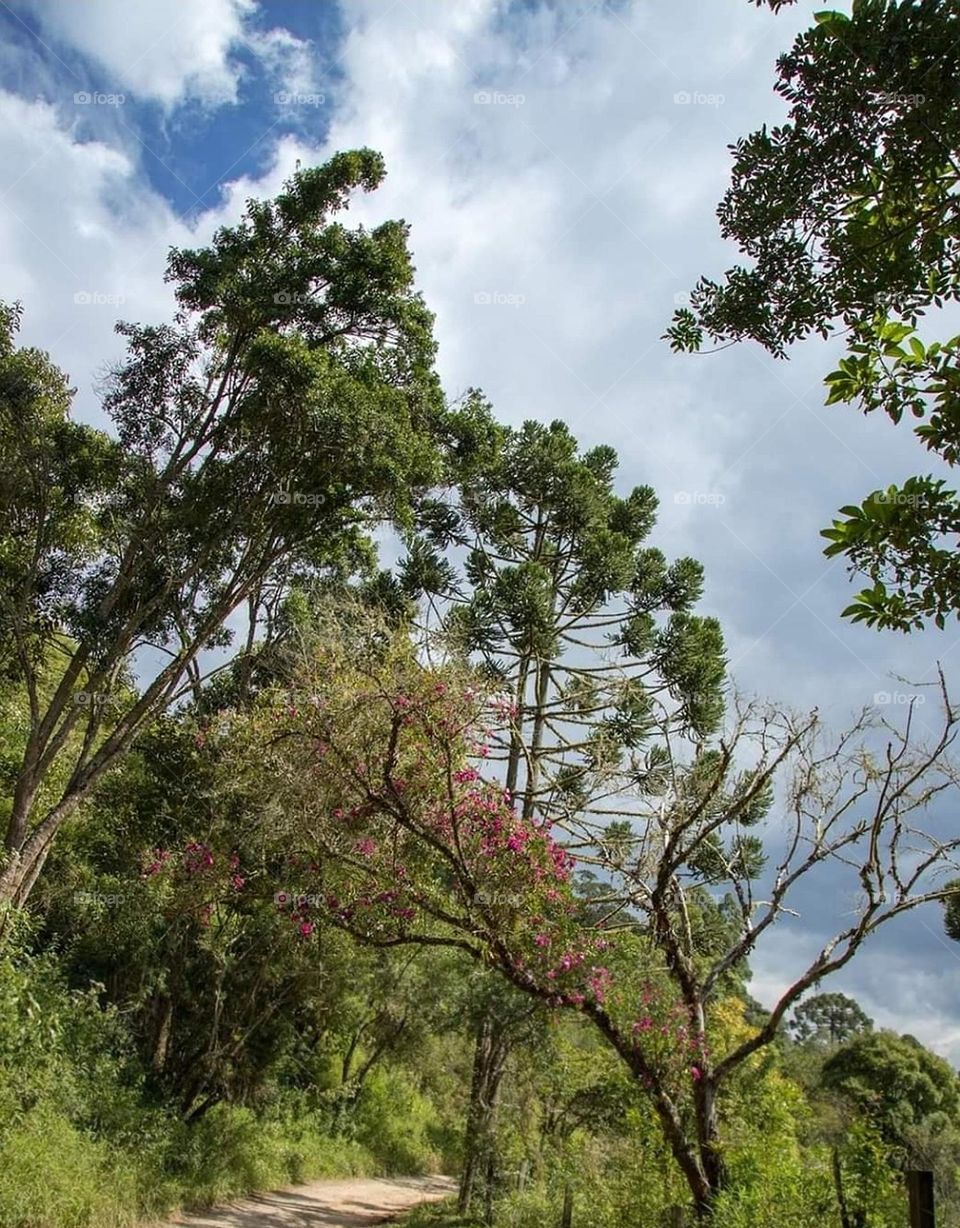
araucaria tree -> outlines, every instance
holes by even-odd
[[[68,384],[43,353],[14,346],[19,309],[5,309],[0,325],[0,652],[4,674],[26,693],[21,754],[12,776],[0,864],[0,905],[24,903],[63,824],[151,720],[186,692],[198,697],[204,685],[204,652],[229,645],[228,619],[246,626],[240,657],[275,634],[277,611],[291,584],[319,575],[348,575],[371,560],[365,527],[383,518],[404,522],[416,491],[436,480],[444,411],[433,364],[432,318],[415,290],[404,223],[348,228],[338,218],[354,189],[373,190],[385,174],[380,156],[365,149],[297,173],[274,201],[250,201],[240,224],[219,230],[208,249],[172,251],[167,269],[181,310],[171,326],[120,325],[128,355],[108,379],[103,407],[114,425],[111,435],[71,422]],[[134,670],[145,680],[137,692],[127,684]]]
[[[656,520],[657,498],[651,487],[639,486],[623,498],[613,489],[619,460],[611,446],[597,447],[581,455],[574,437],[564,423],[526,423],[519,429],[496,427],[490,421],[484,448],[476,448],[473,463],[462,467],[458,489],[420,506],[421,529],[400,569],[405,588],[439,613],[441,643],[456,655],[470,660],[503,694],[488,753],[525,817],[547,813],[555,824],[581,825],[596,807],[609,827],[609,785],[617,781],[625,755],[642,744],[658,715],[670,713],[675,726],[702,735],[714,731],[723,711],[724,647],[718,620],[693,613],[703,587],[702,566],[690,557],[669,563],[660,549],[647,543]],[[465,553],[462,577],[449,560],[451,546]],[[475,406],[471,424],[475,432],[483,419],[483,406]]]

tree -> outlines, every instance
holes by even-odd
[[[860,1034],[829,1057],[823,1067],[822,1082],[825,1087],[843,1094],[875,1122],[888,1142],[902,1145],[911,1127],[918,1126],[932,1114],[939,1113],[955,1120],[960,1104],[960,1088],[955,1071],[946,1061],[927,1050],[911,1036],[900,1036],[888,1031]]]
[[[829,402],[856,402],[867,413],[880,409],[897,423],[909,415],[924,446],[950,467],[960,458],[960,401],[956,373],[960,336],[941,341],[922,339],[917,330],[926,313],[960,297],[960,214],[956,203],[960,173],[960,123],[955,104],[955,82],[960,66],[960,7],[935,0],[855,0],[852,16],[825,10],[779,62],[776,91],[790,106],[786,124],[762,128],[736,143],[732,183],[718,210],[723,236],[736,242],[750,263],[731,268],[720,282],[704,277],[666,334],[676,350],[700,350],[706,338],[722,343],[753,339],[781,358],[791,343],[813,333],[826,337],[842,329],[849,352],[827,379]],[[825,531],[827,555],[845,555],[851,569],[872,581],[843,613],[854,621],[905,631],[960,614],[960,503],[943,478],[920,474],[840,510],[843,517]]]
[[[296,704],[283,692],[267,696],[243,726],[229,713],[219,738],[230,778],[239,789],[252,765],[265,783],[263,818],[316,866],[303,881],[331,921],[373,946],[450,945],[495,968],[516,987],[550,1005],[581,1012],[611,1047],[649,1099],[701,1217],[707,1218],[726,1180],[720,1105],[733,1078],[775,1036],[787,1012],[811,986],[849,962],[872,932],[909,909],[944,895],[928,878],[960,848],[960,841],[925,836],[912,817],[957,780],[946,754],[957,720],[946,703],[942,734],[930,748],[913,747],[909,732],[883,727],[890,744],[879,756],[870,753],[865,720],[830,745],[812,718],[800,719],[753,705],[739,705],[722,738],[684,753],[677,738],[663,736],[659,775],[637,787],[635,826],[601,862],[620,896],[635,910],[643,925],[586,924],[570,880],[576,860],[560,842],[549,816],[527,815],[500,781],[480,776],[486,732],[496,710],[476,675],[425,666],[408,643],[376,633],[362,642],[320,644],[299,680]],[[861,894],[856,912],[792,981],[762,1024],[728,1045],[713,1022],[725,974],[748,957],[760,936],[782,916],[795,883],[827,862],[855,867]],[[723,951],[700,951],[690,924],[689,889],[729,884],[738,921]],[[777,781],[785,786],[780,815],[787,824],[783,851],[758,901],[751,885],[758,866],[743,831],[768,813]]]
[[[424,532],[401,564],[401,581],[408,594],[440,602],[438,644],[477,666],[503,696],[486,753],[528,819],[536,812],[581,838],[585,830],[616,840],[613,807],[626,760],[639,773],[652,765],[634,761],[661,712],[679,729],[705,734],[715,729],[723,710],[725,671],[723,636],[717,620],[692,613],[703,587],[702,566],[689,557],[668,563],[661,550],[646,543],[656,522],[657,499],[651,488],[640,485],[621,498],[614,489],[618,459],[612,447],[597,447],[582,455],[566,424],[556,421],[548,426],[528,421],[518,430],[490,426],[487,443],[459,473],[459,487],[446,498],[425,502],[420,512]],[[453,547],[466,552],[462,575],[439,552]]]
[[[0,650],[5,669],[26,692],[29,710],[23,754],[13,779],[0,876],[0,904],[23,905],[63,824],[154,718],[185,695],[201,696],[212,649],[221,670],[234,614],[246,625],[241,657],[275,634],[279,609],[291,586],[317,576],[349,574],[370,564],[371,548],[364,529],[385,517],[404,522],[417,489],[437,479],[444,412],[433,364],[432,318],[415,292],[404,224],[389,221],[370,231],[335,220],[355,189],[373,190],[385,174],[380,156],[363,149],[297,173],[274,201],[250,201],[239,225],[221,229],[207,249],[172,251],[167,270],[181,308],[173,325],[119,325],[128,355],[107,380],[103,405],[115,428],[113,436],[70,422],[67,383],[43,353],[14,347],[17,310],[6,308],[0,319]],[[126,673],[147,671],[141,692],[120,703]],[[44,787],[56,770],[67,782],[50,797]]]
[[[947,935],[955,941],[960,941],[960,880],[955,880],[948,884],[950,891],[943,901],[944,913],[944,928]]]
[[[803,1002],[795,1008],[789,1027],[794,1039],[799,1043],[821,1047],[842,1045],[858,1034],[872,1030],[872,1022],[856,1001],[841,993],[821,993]]]
[[[458,1215],[468,1216],[477,1193],[483,1192],[487,1222],[492,1222],[491,1209],[497,1181],[498,1160],[496,1131],[501,1087],[511,1053],[521,1041],[533,1037],[542,1021],[535,1003],[500,978],[486,974],[474,988],[471,1014],[475,1032],[473,1061],[464,1140],[464,1156],[458,1196]]]

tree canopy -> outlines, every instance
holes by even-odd
[[[26,900],[61,825],[154,717],[186,694],[199,698],[212,650],[222,656],[235,635],[227,623],[237,613],[246,621],[241,654],[276,633],[280,608],[292,587],[320,576],[346,577],[373,566],[368,530],[384,519],[408,523],[417,492],[439,477],[446,412],[433,366],[432,318],[416,292],[404,224],[348,228],[338,218],[353,191],[375,189],[385,174],[380,155],[360,149],[296,174],[274,201],[250,201],[239,225],[220,229],[207,249],[171,252],[168,269],[181,311],[171,325],[120,324],[128,355],[108,377],[103,397],[113,434],[73,423],[65,379],[42,353],[15,347],[16,309],[0,316],[0,519],[0,650],[8,675],[27,692],[27,733],[13,789],[0,878],[0,903]],[[123,682],[134,668],[151,671],[137,697],[123,703]],[[43,789],[55,765],[67,760],[64,787],[54,796]]]
[[[721,233],[735,243],[750,263],[734,266],[718,281],[704,276],[666,334],[676,350],[700,350],[706,340],[723,343],[751,339],[782,358],[790,344],[811,334],[844,336],[848,353],[828,378],[829,402],[855,402],[867,413],[880,409],[896,423],[913,418],[916,437],[942,463],[940,474],[917,475],[848,507],[825,533],[828,555],[845,555],[852,569],[872,581],[844,612],[854,621],[906,631],[932,622],[941,627],[960,610],[957,544],[960,522],[957,499],[941,471],[959,458],[960,431],[955,378],[958,337],[925,337],[925,316],[960,296],[960,220],[957,213],[959,127],[955,100],[960,12],[955,4],[929,0],[856,0],[851,16],[826,10],[778,61],[775,90],[789,106],[787,122],[755,131],[735,144],[732,184],[718,208]]]

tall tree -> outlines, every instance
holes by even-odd
[[[476,664],[504,695],[487,754],[527,819],[536,812],[582,836],[586,826],[610,832],[611,808],[626,759],[643,745],[659,714],[670,712],[676,726],[702,735],[714,730],[722,714],[725,671],[722,634],[717,620],[692,613],[703,589],[702,566],[689,557],[669,563],[660,549],[647,543],[656,519],[657,500],[652,488],[640,485],[621,497],[614,489],[619,458],[605,445],[582,453],[566,424],[556,421],[548,425],[528,421],[519,429],[489,427],[486,449],[475,448],[472,465],[460,469],[460,485],[448,498],[423,504],[421,520],[425,530],[401,565],[402,586],[411,594],[441,601],[439,643]],[[464,551],[463,576],[441,551]],[[484,420],[479,410],[472,425]]]
[[[960,69],[960,6],[953,0],[855,0],[851,16],[826,10],[779,61],[776,91],[790,106],[787,123],[762,128],[736,143],[732,183],[718,210],[723,237],[734,240],[750,263],[731,268],[720,282],[704,277],[666,334],[675,349],[699,350],[705,341],[755,340],[780,357],[791,343],[810,334],[847,336],[848,353],[828,378],[829,402],[855,402],[867,413],[880,409],[896,423],[913,417],[915,434],[925,447],[949,467],[960,459],[960,395],[956,373],[960,337],[924,338],[918,332],[927,313],[960,298],[960,119],[956,105],[956,82]],[[844,554],[852,569],[871,581],[844,613],[854,621],[905,631],[960,614],[960,502],[943,477],[919,474],[841,510],[842,518],[824,531],[828,555]]]
[[[66,380],[41,352],[14,347],[17,311],[7,308],[0,319],[0,648],[4,667],[25,690],[29,707],[24,750],[13,777],[0,872],[0,904],[23,905],[64,822],[155,716],[187,693],[199,698],[205,682],[203,653],[228,646],[233,615],[247,625],[240,655],[275,633],[278,608],[291,585],[317,575],[351,573],[371,560],[365,528],[383,517],[405,521],[416,489],[436,480],[444,411],[433,364],[432,318],[415,290],[404,223],[348,229],[338,218],[355,189],[374,190],[385,174],[379,155],[364,149],[297,173],[273,201],[250,201],[240,224],[219,230],[208,249],[172,251],[167,270],[181,308],[173,325],[119,325],[128,353],[108,381],[103,405],[114,426],[111,435],[71,422]],[[128,703],[118,692],[134,668],[145,679]],[[66,782],[52,794],[45,787],[56,769]]]

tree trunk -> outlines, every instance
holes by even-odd
[[[495,1149],[495,1131],[499,1092],[510,1045],[502,1027],[488,1010],[478,1024],[469,1104],[465,1131],[464,1160],[458,1199],[458,1211],[461,1216],[467,1215],[481,1180],[486,1188],[486,1204],[491,1207],[496,1166]]]
[[[709,1192],[705,1200],[693,1190],[697,1202],[699,1219],[710,1219],[713,1201],[726,1182],[726,1172],[719,1146],[719,1131],[716,1110],[716,1087],[711,1077],[704,1076],[695,1091],[695,1102],[698,1132],[698,1144],[703,1172]]]
[[[841,1228],[853,1228],[846,1202],[838,1147],[833,1147],[832,1152],[832,1171],[840,1218]]]
[[[154,1071],[160,1074],[165,1069],[169,1050],[173,1017],[173,1000],[171,995],[163,994],[154,1000],[154,1015],[156,1020],[155,1037],[151,1059],[151,1064]]]

